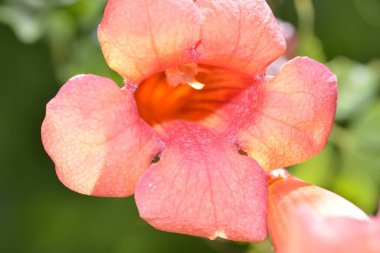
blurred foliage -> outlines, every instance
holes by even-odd
[[[314,9],[315,17],[315,34],[322,44],[322,46],[328,60],[338,56],[345,56],[358,61],[365,63],[373,59],[380,58],[380,51],[379,47],[380,43],[380,5],[379,0],[312,0]],[[302,14],[297,16],[296,2],[309,2],[310,0],[275,0],[270,2],[278,2],[273,5],[276,16],[288,21],[299,27],[305,26],[301,22]]]
[[[40,126],[43,119],[45,105],[55,94],[62,83],[72,76],[81,73],[94,73],[112,78],[121,85],[121,79],[105,64],[96,36],[96,28],[101,19],[106,0],[1,0],[0,5],[0,117],[0,252],[31,253],[141,252],[167,253],[172,252],[229,252],[236,253],[273,252],[269,241],[258,244],[235,243],[222,240],[210,241],[205,239],[162,232],[153,229],[139,218],[133,199],[112,199],[88,197],[69,191],[56,178],[52,163],[45,153],[40,140]],[[295,175],[309,182],[334,191],[352,201],[369,213],[375,214],[380,196],[380,17],[380,2],[376,0],[269,0],[277,16],[294,24],[298,32],[299,54],[314,57],[325,62],[337,74],[339,82],[339,96],[336,122],[328,145],[322,153],[304,163],[290,168]]]
[[[339,78],[339,102],[337,110],[336,119],[337,121],[342,123],[345,121],[356,118],[369,109],[370,106],[376,101],[379,89],[380,74],[380,61],[373,61],[366,65],[353,61],[347,58],[339,57],[329,62],[329,67]]]
[[[97,24],[101,21],[103,9],[107,0],[99,0],[95,1],[85,0],[4,0],[0,8],[0,21],[9,25],[20,40],[25,43],[34,43],[42,39],[47,42],[55,68],[56,75],[62,83],[70,77],[80,73],[97,73],[97,74],[111,77],[120,82],[122,81],[117,75],[108,68],[103,58],[97,38],[96,30]]]

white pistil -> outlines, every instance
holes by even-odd
[[[193,88],[197,90],[200,90],[204,88],[205,84],[202,83],[197,81],[195,77],[196,76],[198,72],[198,68],[197,64],[193,63],[191,64],[187,64],[167,69],[165,71],[167,83],[171,86],[176,87],[181,84],[187,84]]]
[[[181,83],[182,83],[185,78],[186,78],[185,73],[181,71],[178,67],[174,67],[165,70],[166,78],[167,81],[170,86],[176,87]]]
[[[197,90],[202,90],[205,86],[205,84],[199,82],[194,80],[194,81],[187,82],[188,85]]]

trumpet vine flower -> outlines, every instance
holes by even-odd
[[[316,253],[320,252],[329,253],[339,252],[356,253],[375,253],[380,252],[380,216],[373,218],[368,217],[366,214],[353,204],[336,194],[326,190],[303,182],[287,174],[283,169],[270,171],[268,218],[268,226],[272,241],[278,253]]]
[[[261,241],[267,236],[267,212],[268,186],[265,171],[302,162],[321,151],[325,145],[332,126],[336,105],[336,77],[323,65],[308,58],[300,57],[287,62],[275,76],[266,75],[266,67],[284,53],[286,45],[275,18],[264,0],[160,0],[109,0],[98,33],[100,44],[108,65],[126,80],[122,89],[110,79],[90,74],[75,76],[66,83],[48,105],[42,128],[42,138],[45,149],[54,162],[59,179],[69,188],[79,193],[98,196],[125,197],[134,194],[140,216],[153,226],[162,230],[212,238],[221,237],[239,241]]]

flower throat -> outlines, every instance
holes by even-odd
[[[223,68],[206,65],[194,64],[187,64],[185,65],[177,66],[155,74],[142,82],[137,89],[135,93],[135,97],[140,115],[148,124],[154,125],[173,120],[178,120],[201,121],[211,114],[215,113],[221,106],[237,95],[246,87],[254,81],[249,75],[243,74]]]

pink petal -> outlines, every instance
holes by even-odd
[[[208,130],[194,123],[176,121],[163,126],[168,135],[165,149],[162,154],[159,162],[151,167],[142,177],[136,189],[136,201],[141,216],[156,228],[167,231],[206,237],[213,239],[221,237],[239,241],[254,241],[266,239],[266,208],[267,188],[266,179],[263,171],[254,160],[245,156],[239,155],[237,148],[225,142]]]
[[[258,80],[249,88],[236,97],[217,113],[214,124],[223,134],[238,135],[239,145],[265,169],[274,169],[299,163],[304,161],[321,151],[326,143],[333,124],[336,106],[337,88],[335,75],[323,65],[308,58],[295,58],[284,65],[274,78],[269,77],[265,80]]]
[[[311,253],[334,253],[338,252],[353,253],[380,253],[380,222],[374,219],[369,221],[365,221],[343,217],[329,217],[325,218],[319,217],[306,208],[299,210],[297,218],[290,229],[288,236],[289,239],[285,249],[280,251],[280,253],[302,253],[306,252]]]
[[[200,31],[200,15],[198,10],[192,0],[162,0],[158,1],[146,0],[109,0],[105,10],[104,17],[99,27],[98,34],[103,53],[110,67],[125,78],[137,82],[154,73],[174,65],[179,65],[182,63],[188,63],[192,61],[192,46],[199,41]]]
[[[291,177],[272,181],[270,186],[268,210],[268,225],[272,241],[278,253],[302,253],[306,252],[311,253],[324,252],[328,253],[339,252],[372,253],[379,252],[380,226],[380,221],[370,221],[368,217],[365,213],[348,201],[337,195],[324,189],[302,182],[294,178]]]
[[[201,63],[225,67],[253,75],[265,70],[265,67],[285,52],[286,44],[277,22],[265,0],[240,0],[236,1],[230,0],[204,0],[195,2],[200,8],[203,17],[202,30],[202,37],[200,61]]]
[[[127,196],[133,193],[138,179],[150,164],[153,157],[158,151],[158,143],[153,130],[139,118],[132,94],[129,90],[121,90],[114,82],[109,79],[93,75],[80,75],[71,79],[61,88],[56,97],[51,100],[47,106],[46,116],[42,128],[42,136],[44,147],[55,163],[58,176],[63,183],[72,190],[85,194],[104,196]]]

